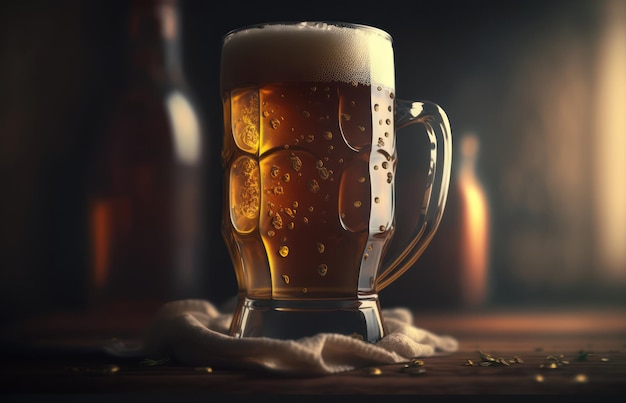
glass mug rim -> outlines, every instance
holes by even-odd
[[[299,26],[313,28],[320,28],[326,25],[342,28],[347,28],[372,32],[391,42],[393,41],[391,34],[380,28],[370,25],[365,24],[333,20],[304,20],[300,21],[290,20],[286,21],[271,21],[260,23],[250,24],[235,28],[223,35],[222,40],[223,43],[227,41],[234,36],[249,30],[262,29],[267,27],[284,26],[295,27]]]

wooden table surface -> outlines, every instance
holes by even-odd
[[[2,346],[3,362],[0,366],[0,390],[4,395],[16,398],[51,394],[67,396],[121,396],[138,394],[152,396],[204,397],[223,394],[232,396],[263,395],[343,396],[356,394],[366,396],[399,395],[574,395],[609,398],[626,395],[626,310],[614,309],[560,311],[497,311],[466,313],[415,313],[416,325],[439,334],[448,334],[458,338],[460,345],[459,351],[448,355],[424,358],[418,374],[407,373],[402,364],[363,368],[343,373],[313,377],[298,377],[222,369],[189,367],[175,362],[147,365],[139,360],[112,358],[96,348],[111,337],[130,337],[139,333],[147,320],[146,316],[123,315],[103,317],[81,313],[60,313],[33,318],[4,329]]]

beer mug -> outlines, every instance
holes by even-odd
[[[282,22],[243,27],[227,33],[223,39],[221,58],[221,91],[223,104],[224,132],[222,155],[224,182],[222,233],[233,263],[239,295],[230,330],[234,337],[270,337],[280,339],[295,339],[320,333],[346,334],[374,343],[385,335],[385,325],[381,314],[378,292],[396,279],[416,261],[432,239],[441,219],[447,198],[451,161],[451,135],[447,116],[439,106],[429,102],[395,100],[394,56],[391,36],[379,28],[343,22]],[[423,158],[429,161],[423,190],[413,204],[421,216],[405,247],[382,263],[394,234],[395,220],[403,214],[395,211],[396,131],[414,124],[421,125],[430,145],[423,156],[411,155],[409,150],[401,150],[400,158]]]

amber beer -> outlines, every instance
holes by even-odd
[[[234,265],[240,292],[240,305],[235,314],[231,331],[236,336],[269,335],[273,337],[290,338],[320,331],[353,331],[374,342],[382,336],[376,287],[378,270],[394,231],[394,177],[396,165],[394,122],[395,109],[393,53],[389,34],[375,28],[351,24],[309,22],[288,24],[268,24],[240,29],[225,35],[222,51],[221,82],[225,128],[222,154],[225,178],[222,231]]]

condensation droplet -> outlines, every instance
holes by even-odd
[[[283,221],[281,216],[279,215],[281,214],[276,213],[272,219],[272,226],[276,229],[282,229],[283,225]]]
[[[303,112],[302,110],[302,115],[307,118],[311,117],[310,116],[310,112],[305,110]]]
[[[365,181],[365,177],[359,177],[358,180],[359,183],[364,183]]]
[[[302,292],[306,294],[307,292],[308,294],[308,290],[305,286],[303,289],[302,287]]]
[[[290,181],[290,174],[288,173],[284,173],[286,174],[283,174],[282,178],[283,182],[287,183],[288,182]]]
[[[267,235],[271,237],[275,236],[275,231],[271,230],[270,229],[267,233]]]
[[[289,222],[287,226],[287,228],[291,230],[292,228],[293,230],[295,226],[294,222]]]
[[[354,207],[358,208],[361,207],[362,204],[360,200],[359,202],[358,200],[353,203]]]
[[[284,245],[283,245],[279,247],[278,253],[279,253],[281,257],[287,257],[289,253],[289,249],[288,246]]]
[[[318,267],[318,273],[320,276],[324,276],[327,274],[328,270],[328,266],[325,264],[320,264]]]
[[[332,132],[328,131],[325,131],[323,136],[325,140],[330,140],[334,137],[333,136]]]
[[[270,172],[271,176],[275,178],[276,177],[279,175],[279,167],[275,165],[273,165],[270,170]]]
[[[288,207],[284,209],[284,211],[285,213],[292,218],[295,218],[295,211]]]
[[[283,282],[286,284],[289,284],[290,283],[290,279],[288,275],[282,275]]]
[[[374,107],[374,111],[379,111],[379,104],[375,104]]]
[[[347,120],[348,122],[351,118],[351,115],[346,113],[342,113],[341,115],[343,119]]]
[[[384,232],[386,229],[385,225],[380,225],[379,227],[379,231],[382,232]]]
[[[320,188],[319,183],[314,179],[310,181],[308,185],[309,189],[312,193],[316,193],[319,192]]]
[[[319,168],[318,167],[318,172],[321,179],[324,180],[328,179],[330,176],[330,172],[327,168],[323,167]]]
[[[382,138],[378,138],[377,146],[382,148],[383,147],[385,146],[384,140]]]
[[[383,169],[387,169],[388,167],[388,162],[384,162],[381,164]]]
[[[302,162],[300,158],[294,154],[292,152],[289,157],[291,161],[292,165],[292,167],[295,171],[299,171],[302,167]]]
[[[363,258],[364,260],[368,260],[369,256],[367,253],[365,254],[364,254]]]
[[[375,197],[374,199],[375,203],[380,203],[380,198],[379,197]]]
[[[359,131],[364,132],[365,132],[366,128],[363,126],[357,126],[359,130]]]
[[[278,129],[280,125],[280,121],[278,119],[274,118],[270,120],[270,125],[272,128],[273,129]]]
[[[315,137],[313,134],[310,134],[306,136],[305,140],[310,143],[314,141]]]
[[[317,249],[319,253],[324,253],[325,249],[325,245],[322,243],[318,242],[317,245]]]

